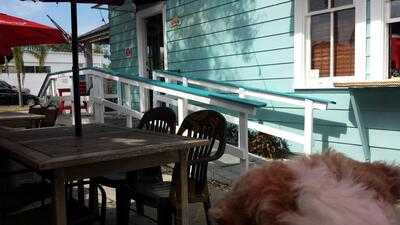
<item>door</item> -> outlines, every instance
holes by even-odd
[[[147,62],[146,69],[149,75],[149,79],[153,79],[152,72],[155,70],[164,70],[164,47],[163,26],[163,22],[162,13],[146,18],[146,36],[147,40],[146,53]],[[150,107],[153,108],[153,93],[151,90],[149,94]]]

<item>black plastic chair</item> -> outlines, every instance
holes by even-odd
[[[210,196],[208,186],[207,175],[208,163],[218,159],[224,154],[226,143],[226,131],[227,123],[225,119],[220,113],[210,110],[203,110],[191,114],[185,118],[178,132],[179,135],[184,135],[190,137],[209,140],[209,145],[205,147],[198,147],[190,149],[188,156],[188,179],[189,203],[193,203],[202,202],[206,213],[207,224],[211,224],[207,214],[210,207]],[[139,183],[135,186],[131,187],[135,200],[142,202],[146,205],[157,208],[157,218],[158,224],[171,224],[173,214],[179,206],[180,207],[177,195],[177,189],[179,180],[178,165],[175,165],[172,178],[172,182],[152,183]],[[219,144],[215,152],[212,151],[217,140]]]
[[[118,225],[124,225],[128,224],[129,217],[130,201],[129,196],[133,196],[126,187],[127,184],[134,186],[137,182],[156,183],[162,182],[162,178],[161,167],[155,167],[126,173],[121,173],[100,177],[93,179],[93,182],[116,189],[116,200],[117,222]],[[176,134],[176,115],[172,109],[165,107],[157,107],[146,112],[141,119],[137,129],[140,129],[162,133]],[[136,203],[138,211],[143,211],[143,207],[140,201]]]
[[[17,224],[22,224],[23,221],[29,221],[29,224],[43,224],[48,225],[52,224],[52,212],[53,208],[52,203],[53,189],[51,173],[40,174],[10,159],[9,160],[10,167],[16,167],[10,169],[8,168],[0,170],[0,178],[2,186],[0,189],[0,225]],[[67,197],[68,224],[72,225],[85,224],[90,224],[98,222],[102,225],[105,225],[106,205],[106,194],[104,190],[101,186],[97,186],[101,194],[101,203],[100,212],[92,211],[87,207],[74,199],[71,192],[67,191],[66,197]],[[15,180],[20,179],[19,184],[8,185],[10,179]],[[66,190],[71,190],[77,183],[70,183],[66,185]],[[99,208],[94,209],[99,211]]]
[[[3,187],[0,191],[0,224],[5,224],[8,216],[22,209],[27,206],[37,202],[43,202],[47,198],[51,197],[51,186],[45,181],[41,182],[37,182],[29,181],[12,188],[8,187]],[[26,175],[31,176],[31,171],[23,169],[18,171],[2,171],[0,174],[0,179],[4,181],[8,179],[12,179],[16,176]]]

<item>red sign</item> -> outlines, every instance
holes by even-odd
[[[124,54],[126,58],[131,58],[132,56],[132,48],[130,47],[126,48],[124,48]]]

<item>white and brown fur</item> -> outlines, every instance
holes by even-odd
[[[363,225],[400,225],[400,219],[395,207],[396,200],[400,198],[400,168],[382,163],[364,163],[352,160],[338,153],[333,152],[287,161],[275,161],[250,171],[239,180],[231,191],[210,210],[210,214],[217,224],[222,225]]]

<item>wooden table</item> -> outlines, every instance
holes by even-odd
[[[54,175],[54,200],[56,225],[66,225],[65,189],[64,185],[66,181],[95,177],[117,172],[123,172],[162,165],[173,162],[180,162],[181,196],[181,208],[177,211],[183,225],[188,225],[188,215],[187,154],[189,148],[208,144],[208,140],[199,140],[173,135],[165,135],[134,129],[108,126],[104,125],[84,125],[83,130],[83,137],[79,138],[74,136],[73,127],[62,127],[9,131],[0,131],[0,149],[15,159],[36,170],[45,171],[52,171]]]
[[[17,112],[7,111],[5,112],[0,112],[0,125],[8,126],[13,127],[18,127],[18,124],[27,125],[29,124],[32,127],[37,124],[39,124],[40,120],[44,119],[46,115],[30,114],[32,113],[22,112]]]

